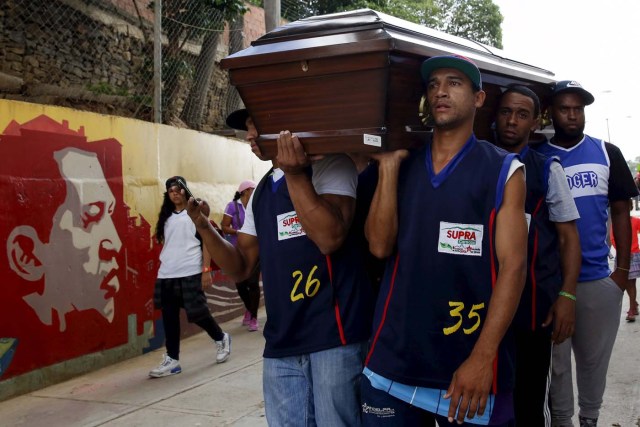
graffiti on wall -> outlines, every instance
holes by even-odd
[[[0,375],[3,380],[32,370],[84,355],[127,344],[131,339],[131,324],[135,325],[135,337],[144,334],[157,316],[153,309],[152,296],[157,264],[158,247],[152,243],[150,225],[143,217],[132,216],[123,199],[122,146],[115,138],[89,142],[82,128],[71,130],[66,122],[59,123],[44,114],[24,123],[11,122],[0,134],[0,148],[3,158],[0,164],[0,192],[3,202],[0,208],[0,241],[5,243],[0,270],[2,281],[0,303]]]

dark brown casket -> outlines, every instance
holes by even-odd
[[[308,154],[339,152],[369,152],[409,147],[422,140],[427,129],[421,124],[418,109],[424,88],[419,71],[421,62],[428,57],[446,54],[459,54],[472,59],[480,68],[487,100],[476,116],[475,133],[479,138],[490,139],[495,103],[501,87],[514,83],[529,85],[543,100],[548,94],[550,85],[554,80],[550,71],[505,58],[500,50],[434,30],[367,9],[307,18],[277,28],[253,42],[251,47],[224,58],[221,65],[229,71],[230,78],[248,109],[261,136],[257,142],[266,157],[275,157],[276,139],[281,130],[289,130],[298,134]]]

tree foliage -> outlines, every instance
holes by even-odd
[[[473,40],[502,49],[502,33],[501,26],[503,18],[498,6],[491,0],[437,0],[438,6],[438,29],[450,34]]]
[[[394,16],[405,20],[423,25],[454,35],[476,41],[502,49],[502,36],[501,25],[503,18],[498,6],[490,0],[345,0],[282,0],[282,14],[284,18],[293,21],[310,16],[364,8],[368,8]]]
[[[181,118],[193,128],[199,128],[202,123],[202,115],[206,100],[206,96],[215,62],[215,50],[219,37],[227,22],[233,21],[237,17],[242,16],[247,10],[242,0],[162,0],[162,25],[163,31],[167,38],[167,44],[163,49],[163,85],[167,95],[162,98],[164,106],[174,105],[181,80],[188,77],[191,81],[191,86],[182,111]],[[201,52],[193,64],[184,60],[182,50],[187,42],[193,42],[202,46]],[[151,2],[148,7],[153,8],[155,4]]]

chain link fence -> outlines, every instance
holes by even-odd
[[[157,6],[153,0],[0,0],[0,97],[44,104],[51,104],[151,121],[154,117],[154,84],[160,85],[162,118],[163,123],[206,131],[222,130],[227,112],[237,108],[241,101],[229,83],[227,73],[219,68],[220,59],[232,52],[242,49],[245,6],[241,0],[160,0]],[[160,33],[162,46],[161,64],[162,80],[154,80],[154,40]],[[161,31],[154,32],[154,9],[161,6]]]

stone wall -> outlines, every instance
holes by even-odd
[[[136,0],[135,6],[131,0],[51,0],[47,1],[5,0],[0,11],[0,73],[22,79],[22,90],[18,93],[0,93],[0,98],[52,104],[148,120],[152,120],[153,74],[153,12],[149,8],[150,0]],[[199,130],[210,132],[224,128],[224,119],[227,113],[225,106],[229,90],[228,73],[216,66],[211,81],[204,114],[205,120]],[[188,72],[179,76],[177,93],[169,105],[165,105],[165,122],[185,128],[178,118],[190,85]],[[245,46],[264,33],[264,12],[258,7],[247,5],[250,10],[245,16]],[[180,60],[188,67],[192,67],[201,47],[192,41],[181,45]],[[228,52],[228,30],[221,35],[215,54],[216,65]],[[119,102],[106,102],[92,98],[90,94],[119,96]]]

